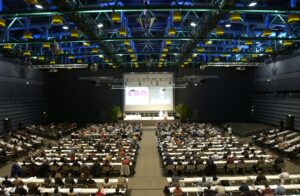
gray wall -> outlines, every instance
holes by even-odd
[[[30,70],[26,68],[15,63],[10,63],[5,60],[1,59],[0,62],[0,132],[4,131],[3,130],[3,119],[7,118],[11,119],[13,128],[17,127],[19,122],[25,125],[38,122],[41,120],[43,111],[47,111],[48,106],[47,101],[45,94],[44,74],[40,71],[34,70]]]
[[[280,120],[285,120],[286,115],[290,114],[295,116],[295,128],[300,131],[300,112],[299,108],[300,100],[299,96],[295,96],[300,93],[300,55],[294,54],[291,58],[280,60],[275,63],[271,63],[263,67],[257,68],[254,75],[254,85],[255,89],[254,93],[252,97],[251,103],[255,110],[255,118],[256,120],[276,125],[278,125]]]

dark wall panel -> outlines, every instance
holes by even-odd
[[[252,100],[252,105],[254,106],[255,112],[255,118],[260,121],[275,125],[279,125],[279,121],[281,120],[285,121],[287,115],[291,115],[295,116],[295,128],[296,130],[300,130],[300,98],[288,97],[283,97],[274,95],[270,96],[259,95],[255,95]]]
[[[193,115],[193,120],[246,120],[249,116],[249,104],[252,87],[251,82],[253,71],[242,72],[225,68],[226,69],[210,69],[203,71],[199,69],[191,69],[175,70],[176,77],[181,77],[184,75],[219,75],[220,79],[208,79],[206,83],[197,87],[190,84],[189,88],[175,90],[175,104],[180,103],[185,103],[192,109]],[[122,71],[102,70],[95,72],[84,70],[74,70],[70,71],[62,71],[58,73],[49,75],[49,95],[50,113],[51,119],[56,121],[67,120],[74,120],[79,122],[96,121],[106,121],[106,110],[113,105],[119,105],[123,109],[123,90],[111,90],[110,86],[95,87],[90,82],[78,80],[79,76],[107,76],[122,77]],[[174,70],[165,70],[168,71],[174,71]]]
[[[24,67],[17,65],[17,63],[10,63],[4,60],[0,60],[0,132],[4,131],[3,130],[3,124],[2,120],[6,118],[11,118],[13,128],[17,128],[19,122],[25,125],[35,123],[40,121],[42,117],[42,112],[47,111],[48,106],[45,91],[44,75],[43,72],[35,70],[30,70]]]
[[[290,114],[295,116],[295,128],[300,131],[300,109],[299,111],[300,98],[294,95],[300,90],[300,68],[299,64],[300,60],[300,55],[295,55],[288,59],[278,61],[278,62],[269,64],[263,67],[257,68],[254,75],[254,81],[255,91],[251,101],[252,104],[255,109],[255,119],[259,121],[268,123],[278,125],[280,120],[285,120],[286,115]]]

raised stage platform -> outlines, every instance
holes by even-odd
[[[126,115],[126,116],[123,120],[119,120],[120,123],[136,123],[140,123],[144,126],[154,126],[159,122],[167,121],[170,122],[170,121],[173,122],[178,120],[173,119],[175,118],[171,116],[165,117],[158,117],[156,116],[152,117],[146,116],[148,117],[144,117],[140,115]]]

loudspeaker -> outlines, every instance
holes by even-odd
[[[294,125],[295,117],[291,115],[287,115],[286,118],[286,129],[290,130],[294,130]]]
[[[13,130],[12,129],[11,119],[6,118],[6,119],[3,120],[3,127],[4,133],[9,133]]]

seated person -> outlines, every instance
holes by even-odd
[[[264,174],[260,171],[259,173],[258,171],[258,174],[256,178],[255,183],[256,185],[263,184],[267,182],[267,179],[265,175],[262,175]]]
[[[176,184],[175,189],[173,191],[173,195],[176,196],[182,195],[183,191],[182,193],[182,189],[181,189],[179,184]]]
[[[102,188],[111,188],[112,186],[110,182],[109,183],[109,178],[107,177],[105,177],[104,182],[102,184]]]
[[[270,188],[268,183],[265,184],[265,189],[261,191],[262,196],[273,196],[273,190]]]
[[[203,195],[206,196],[215,196],[215,191],[211,190],[211,186],[210,183],[207,187],[207,189],[204,189],[204,191]]]
[[[73,178],[71,173],[69,173],[67,178],[65,180],[65,184],[69,184],[74,185],[75,183],[74,178]]]
[[[23,183],[21,181],[18,186],[16,188],[14,194],[18,194],[22,196],[26,195],[27,193],[26,189],[23,187]]]
[[[9,180],[8,181],[8,176],[6,175],[4,180],[2,182],[2,186],[7,187],[5,188],[12,187],[13,187],[13,183]]]

